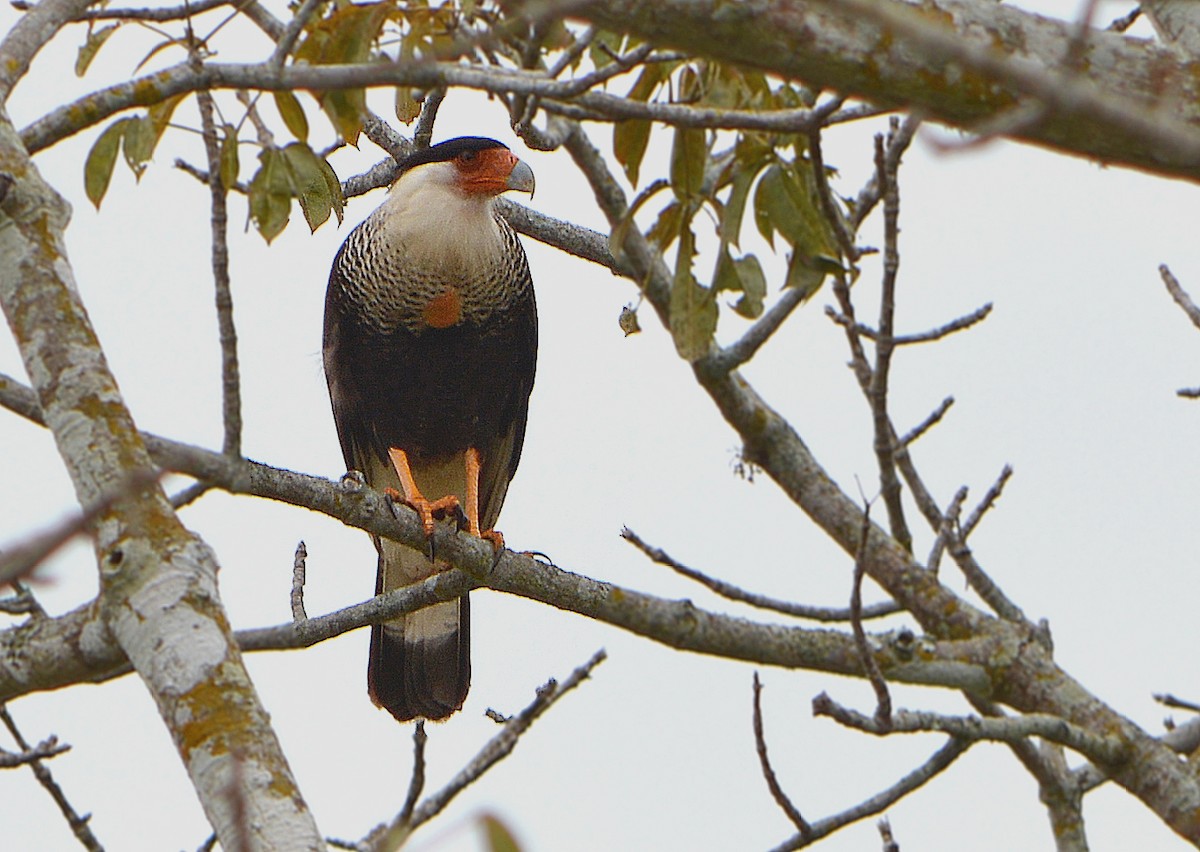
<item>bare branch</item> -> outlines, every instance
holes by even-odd
[[[649,544],[626,526],[620,535],[636,547],[652,560],[672,569],[678,573],[703,585],[722,597],[759,608],[801,618],[824,622],[849,621],[852,617],[851,609],[812,606],[773,598],[753,593],[698,571],[678,562],[663,550]],[[901,611],[895,603],[885,602],[860,609],[859,620],[883,617]]]
[[[1193,301],[1167,266],[1163,263],[1159,268],[1160,275],[1168,291],[1176,303],[1185,313],[1193,324],[1200,330],[1200,308]]]
[[[306,568],[307,550],[304,541],[299,541],[294,556],[292,583],[290,597],[290,605],[293,623],[300,624],[308,620],[304,604],[304,588],[306,577]]]
[[[877,822],[877,828],[880,834],[882,844],[882,852],[900,852],[900,845],[895,841],[888,818],[884,817]]]
[[[33,760],[29,765],[39,783],[51,797],[67,822],[72,832],[83,847],[91,852],[103,852],[103,848],[89,827],[90,813],[80,816],[71,804],[48,768],[39,760]],[[29,746],[5,705],[0,704],[0,720],[8,730],[14,741],[23,751],[29,752]]]
[[[934,411],[901,438],[898,443],[900,447],[907,448],[941,420],[954,402],[954,398],[948,395]]]
[[[287,23],[278,37],[276,47],[268,62],[273,68],[282,68],[308,21],[325,0],[304,0],[293,16]]]
[[[408,790],[405,801],[396,819],[397,824],[406,826],[410,824],[413,811],[423,790],[425,782],[425,748],[428,739],[424,729],[424,720],[419,720],[415,723],[413,736],[414,744],[413,769]]]
[[[807,839],[797,836],[777,847],[773,852],[785,852],[805,847],[833,833],[843,827],[870,816],[880,813],[908,794],[914,791],[945,770],[971,745],[970,741],[951,737],[945,744],[918,768],[907,774],[891,787],[834,816],[816,821],[811,824],[811,837]]]
[[[560,684],[552,679],[538,689],[534,701],[519,713],[508,720],[501,731],[486,744],[480,751],[445,787],[424,799],[411,813],[411,818],[401,824],[398,816],[390,825],[376,829],[363,841],[372,849],[394,848],[391,843],[406,836],[409,832],[440,813],[456,796],[493,766],[512,752],[520,738],[536,720],[562,697],[588,678],[596,667],[607,658],[602,648],[585,663],[576,669]]]
[[[890,131],[887,141],[880,134],[875,137],[876,178],[882,188],[884,207],[885,244],[879,315],[879,335],[875,342],[875,361],[866,393],[873,417],[874,447],[880,479],[880,493],[888,514],[889,528],[896,541],[906,550],[912,551],[912,536],[904,514],[901,487],[893,451],[895,436],[888,410],[888,386],[892,353],[894,349],[893,335],[895,306],[895,291],[900,259],[898,246],[899,224],[899,188],[898,183],[899,157],[889,158],[887,152],[900,129],[900,121],[894,117],[890,119]]]
[[[905,335],[896,335],[891,338],[892,345],[899,346],[938,341],[956,332],[970,328],[987,317],[994,307],[990,302],[974,311],[929,331]],[[874,341],[880,340],[880,333],[868,326],[861,324],[855,324],[857,333]],[[850,320],[827,306],[826,315],[834,322],[845,327]]]
[[[712,356],[712,362],[715,368],[730,371],[736,369],[749,361],[770,338],[795,310],[810,294],[801,288],[790,287],[785,289],[772,306],[734,343]]]
[[[233,317],[233,306],[229,270],[227,193],[221,178],[221,150],[217,135],[213,98],[208,91],[197,93],[197,104],[201,120],[202,134],[208,163],[211,213],[211,266],[213,275],[221,354],[222,395],[224,436],[223,451],[231,455],[240,455],[242,426],[240,372],[237,349],[237,335]]]
[[[763,776],[774,799],[800,833],[801,837],[805,839],[811,837],[812,829],[781,787],[769,760],[764,732],[761,704],[762,685],[756,671],[753,676],[753,712],[752,721],[756,747]]]
[[[972,533],[986,512],[993,507],[999,498],[1007,482],[1013,474],[1012,466],[1006,464],[997,479],[989,489],[980,503],[961,527],[961,538],[965,541]]]
[[[1044,714],[1029,714],[1013,717],[993,718],[973,716],[957,717],[928,712],[898,710],[893,715],[889,726],[880,725],[876,720],[837,704],[824,692],[813,699],[813,715],[831,717],[845,726],[876,735],[886,735],[891,733],[942,732],[964,740],[1014,742],[1034,736],[1061,744],[1090,758],[1109,764],[1118,763],[1128,755],[1127,745],[1115,737],[1092,734],[1060,717]]]
[[[864,670],[876,696],[877,704],[875,715],[875,723],[882,729],[890,728],[892,712],[891,698],[886,682],[875,658],[862,625],[861,613],[862,609],[861,596],[862,581],[865,573],[865,557],[870,528],[870,507],[869,502],[863,509],[859,541],[859,548],[855,558],[850,606],[851,614],[851,623],[857,652]]]

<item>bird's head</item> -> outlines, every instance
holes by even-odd
[[[452,188],[464,196],[492,198],[507,190],[515,190],[533,194],[535,184],[532,169],[503,144],[493,139],[481,137],[458,137],[415,152],[401,162],[399,184],[416,181],[435,183],[447,188]]]

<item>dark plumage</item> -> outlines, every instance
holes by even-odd
[[[533,288],[525,254],[514,231],[494,212],[492,200],[506,188],[533,192],[533,172],[495,140],[465,136],[419,151],[401,164],[401,174],[384,203],[348,236],[333,263],[325,302],[324,361],[335,420],[347,468],[362,471],[373,488],[391,490],[424,514],[427,531],[433,528],[429,513],[444,497],[453,497],[464,508],[472,532],[500,540],[492,531],[521,453],[536,361],[537,325]],[[441,720],[462,706],[470,683],[469,604],[465,596],[373,627],[368,678],[372,699],[401,721],[417,717]],[[378,538],[379,568],[376,593],[409,585],[445,567],[430,563],[427,554]]]

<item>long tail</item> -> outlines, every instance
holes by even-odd
[[[462,707],[470,685],[469,601],[465,594],[460,600],[440,603],[372,627],[368,677],[369,693],[374,703],[386,709],[400,722],[419,717],[434,720],[444,719]],[[376,594],[409,585],[432,574],[435,569],[425,554],[389,541],[379,541],[380,551]]]

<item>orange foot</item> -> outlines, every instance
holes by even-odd
[[[479,537],[490,542],[495,552],[503,550],[505,546],[505,542],[503,534],[497,530],[487,530],[479,533]]]
[[[435,527],[435,521],[441,519],[452,516],[457,518],[463,513],[459,500],[453,495],[447,495],[431,502],[418,493],[410,496],[406,496],[395,489],[390,487],[384,489],[384,493],[394,501],[410,507],[417,512],[421,519],[424,532],[427,538],[432,537]]]

